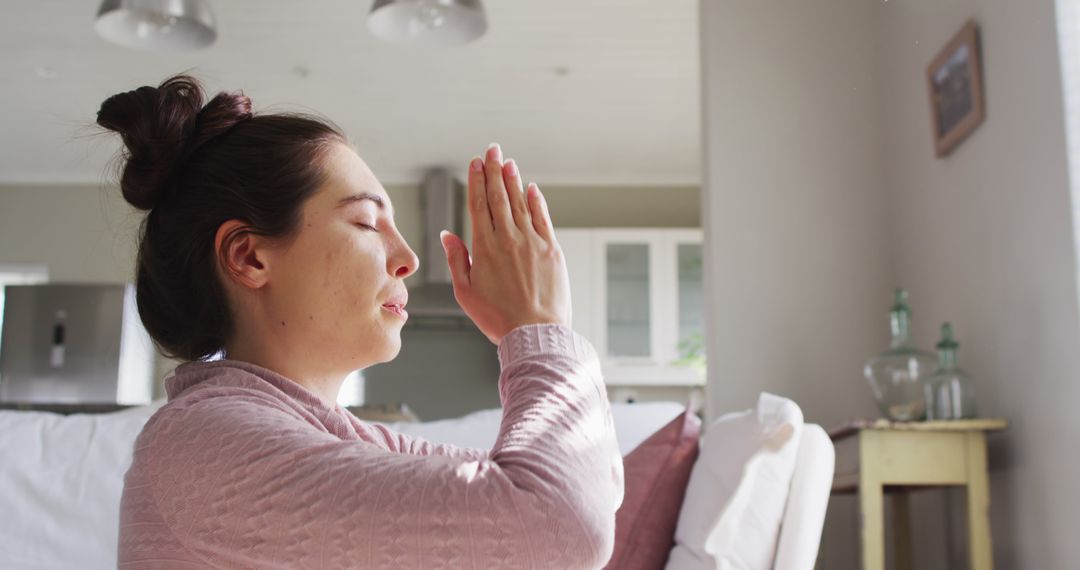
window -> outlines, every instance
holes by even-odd
[[[339,392],[337,403],[342,406],[359,406],[364,404],[365,400],[365,378],[362,370],[356,370],[348,375],[342,385]]]

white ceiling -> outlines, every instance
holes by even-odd
[[[183,54],[142,53],[113,46],[96,36],[92,26],[98,0],[38,0],[6,3],[0,25],[0,184],[45,183],[100,183],[120,142],[111,136],[94,136],[93,121],[102,100],[114,93],[157,83],[172,73],[190,69],[211,91],[241,89],[252,98],[257,110],[294,109],[318,111],[343,127],[384,184],[415,183],[426,166],[443,165],[463,170],[468,159],[494,141],[501,143],[507,156],[517,158],[525,177],[543,184],[630,185],[700,183],[700,124],[697,6],[696,0],[486,0],[490,31],[480,41],[462,47],[433,50],[386,45],[371,36],[364,23],[370,0],[211,0],[218,23],[219,40],[209,49]]]

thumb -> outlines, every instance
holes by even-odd
[[[447,257],[447,261],[450,269],[452,279],[455,289],[462,288],[467,288],[470,284],[470,277],[471,265],[466,247],[462,239],[448,231],[444,230],[440,234],[440,239]]]

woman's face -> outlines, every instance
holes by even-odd
[[[268,284],[275,308],[285,337],[309,347],[303,357],[321,359],[323,363],[354,369],[393,359],[400,350],[400,332],[407,316],[403,311],[407,293],[403,280],[418,269],[418,259],[395,227],[392,205],[385,190],[368,167],[348,145],[336,144],[326,157],[327,178],[321,188],[305,202],[299,234],[271,258],[272,278]]]

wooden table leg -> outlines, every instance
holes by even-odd
[[[873,470],[864,467],[861,471],[858,492],[860,513],[862,566],[863,570],[885,570],[883,494],[883,485],[872,476]]]
[[[991,570],[993,566],[991,533],[989,519],[989,488],[985,436],[984,432],[971,432],[966,435],[968,477],[967,488],[967,501],[970,557],[973,570]]]

